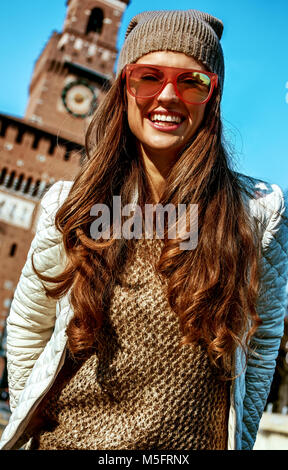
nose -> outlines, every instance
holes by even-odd
[[[167,83],[166,85],[159,95],[158,94],[157,100],[161,102],[169,102],[174,101],[172,102],[179,101],[179,99],[176,93],[173,83],[169,82],[171,83]]]

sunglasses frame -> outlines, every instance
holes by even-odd
[[[181,68],[150,64],[127,64],[124,68],[122,72],[122,79],[124,80],[126,76],[126,83],[128,92],[134,97],[138,99],[148,99],[153,98],[157,96],[161,93],[168,83],[172,83],[177,96],[183,102],[195,105],[201,105],[207,103],[210,99],[212,95],[214,88],[216,89],[218,85],[218,75],[214,73],[190,68]],[[209,94],[205,100],[201,102],[191,102],[183,99],[178,90],[177,85],[177,80],[180,74],[188,72],[195,72],[202,73],[210,77],[211,83]],[[129,80],[131,73],[134,69],[140,67],[145,67],[154,68],[164,72],[164,81],[162,85],[160,90],[156,93],[150,96],[142,97],[135,95],[132,91],[129,85]]]

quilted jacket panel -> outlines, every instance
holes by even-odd
[[[50,275],[60,272],[65,264],[61,235],[54,226],[55,213],[70,191],[72,182],[56,182],[41,201],[42,211],[38,225],[37,232],[33,241],[15,293],[7,323],[7,348],[9,383],[12,414],[9,422],[2,435],[0,449],[12,449],[26,427],[33,412],[53,382],[64,361],[67,339],[65,330],[73,314],[68,295],[58,302],[47,298],[42,285],[32,268],[31,257],[34,251],[34,263],[37,269]],[[287,254],[288,250],[288,226],[284,216],[285,207],[282,190],[277,186],[242,177],[253,192],[257,192],[257,199],[246,200],[252,218],[259,226],[262,238],[263,257],[262,262],[261,289],[257,309],[263,321],[251,344],[258,355],[250,355],[246,367],[241,350],[237,350],[235,356],[235,374],[239,374],[232,387],[229,427],[229,449],[252,449],[260,419],[270,387],[281,337],[283,333],[283,321],[286,304],[285,286],[288,274]]]
[[[241,449],[246,450],[252,449],[255,441],[260,419],[264,409],[271,385],[276,364],[276,360],[284,327],[284,318],[287,306],[288,239],[287,208],[282,192],[278,186],[261,184],[257,185],[263,188],[259,193],[259,210],[265,207],[263,223],[265,228],[262,241],[262,251],[260,285],[261,286],[257,304],[257,311],[262,320],[262,324],[257,330],[250,343],[251,349],[255,352],[249,355],[245,377],[243,412],[243,420],[241,432]]]

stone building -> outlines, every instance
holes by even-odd
[[[25,117],[21,119],[6,115],[0,113],[0,318],[0,338],[2,334],[15,288],[27,255],[34,234],[39,208],[39,200],[47,189],[56,181],[62,179],[72,179],[78,171],[84,154],[84,137],[93,113],[100,102],[114,77],[113,70],[117,53],[116,44],[121,18],[130,0],[67,0],[67,16],[61,33],[54,32],[36,62],[30,85],[28,102]]]

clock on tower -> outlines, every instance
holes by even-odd
[[[93,114],[97,106],[97,96],[98,94],[97,87],[93,87],[88,81],[81,79],[73,80],[65,86],[62,92],[62,99],[65,107],[67,111],[75,117],[80,118],[85,118]]]
[[[103,98],[114,77],[114,65],[117,54],[116,43],[121,19],[129,1],[111,0],[68,0],[67,15],[62,33],[54,33],[37,62],[34,71],[30,88],[30,97],[25,116],[28,121],[57,130],[60,135],[63,134],[83,145],[85,132],[96,108]]]

